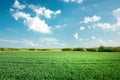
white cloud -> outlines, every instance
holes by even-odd
[[[106,46],[106,44],[108,44],[108,43],[106,43],[106,41],[102,39],[99,39],[97,41],[98,42],[98,46],[103,45]],[[109,44],[110,44],[110,43]]]
[[[113,10],[113,15],[116,19],[117,20],[116,27],[119,27],[120,29],[120,8],[119,8],[115,10]]]
[[[28,26],[30,30],[36,31],[42,33],[51,33],[50,27],[46,24],[44,20],[42,20],[38,17],[37,16],[35,17],[31,18],[33,17],[31,17],[25,20],[24,23],[24,24]]]
[[[26,5],[19,4],[21,3],[17,0],[15,0],[14,4],[12,8],[10,8],[10,11],[12,15],[15,19],[15,20],[19,20],[21,18],[25,21],[23,22],[25,26],[26,25],[28,28],[28,29],[36,32],[45,33],[51,33],[51,27],[49,27],[47,23],[46,23],[44,19],[41,18],[44,18],[40,16],[43,16],[47,18],[51,18],[56,15],[61,14],[61,10],[53,11],[44,7],[41,7],[33,5],[29,5],[26,7]],[[31,16],[31,14],[29,13],[24,12],[23,10],[25,7],[28,8],[28,9],[32,9],[36,14],[35,16]]]
[[[75,33],[73,36],[77,41],[79,39],[78,34],[79,33]]]
[[[68,3],[71,2],[82,3],[84,1],[82,0],[63,0],[63,1]]]
[[[35,47],[40,46],[38,44],[30,40],[24,39],[20,42],[23,44],[25,45],[23,46],[31,47]]]
[[[113,10],[113,15],[117,21],[117,22],[113,24],[107,23],[98,23],[92,27],[97,27],[101,28],[105,30],[110,30],[114,31],[119,29],[120,27],[120,8]]]
[[[48,9],[44,11],[44,16],[47,18],[51,18],[51,16],[54,12],[49,9]]]
[[[80,31],[85,30],[85,27],[81,26],[80,29]]]
[[[55,28],[59,29],[59,28],[63,27],[60,25],[56,25]]]
[[[113,10],[113,14],[119,22],[120,18],[120,8]]]
[[[69,2],[71,0],[62,0],[65,2]]]
[[[23,18],[24,19],[24,23],[27,27],[28,26],[29,29],[35,31],[42,33],[51,33],[50,27],[46,24],[44,20],[42,20],[37,16],[33,17],[29,16],[31,15],[24,12],[15,12],[17,13],[13,13],[13,16],[17,21],[19,18]]]
[[[57,25],[54,27],[58,29],[66,27],[68,24],[64,24],[62,25]]]
[[[44,8],[46,7],[41,7],[33,5],[29,5],[29,8],[33,10],[36,14],[38,16],[43,16],[47,18],[52,18],[53,15],[56,15],[61,14],[61,10],[53,11],[49,9]]]
[[[65,43],[61,43],[58,39],[54,38],[40,38],[40,42],[45,45],[57,45],[61,46],[66,45]]]
[[[108,40],[98,39],[99,47],[100,45],[109,46],[119,46],[120,43],[118,41]]]
[[[84,21],[81,21],[81,23],[86,23],[99,21],[101,18],[102,17],[98,16],[95,15],[91,17],[84,17]]]
[[[18,12],[20,11],[13,13],[12,16],[16,19],[14,20],[18,20],[20,18],[29,19],[30,18],[30,14],[24,13],[26,12]]]
[[[54,13],[57,15],[57,14],[61,14],[61,10],[58,10]]]
[[[73,36],[76,40],[80,41],[84,41],[85,39],[79,37],[79,34],[76,32]]]
[[[89,29],[94,28],[92,29],[99,28],[100,28],[106,31],[114,31],[119,29],[120,27],[120,8],[117,9],[113,10],[113,15],[115,18],[117,22],[113,23],[115,24],[106,23],[102,22],[104,23],[100,22],[92,24],[94,25],[88,26]],[[100,18],[102,17],[94,15],[93,17],[84,17],[84,20],[79,23],[87,23],[92,22],[96,22],[102,19]]]
[[[12,48],[10,47],[14,48],[15,47],[16,48],[17,47],[21,48],[28,47],[28,48],[33,47],[37,47],[38,45],[38,44],[30,40],[25,39],[19,40],[12,40],[6,39],[8,40],[4,39],[0,39],[0,45],[2,45],[2,48],[4,45],[4,47],[8,47]],[[0,47],[1,47],[1,46],[0,46]]]
[[[120,27],[120,8],[113,10],[113,16],[115,17],[116,21],[114,24],[106,23],[99,23],[92,25],[92,28],[97,28],[97,27],[102,29],[105,30],[110,30],[114,31],[119,29]]]
[[[0,47],[14,48],[58,48],[65,47],[67,44],[60,42],[58,39],[54,38],[39,38],[41,39],[36,39],[35,41],[27,39],[17,40],[2,39],[0,39]]]
[[[40,7],[32,5],[29,5],[29,8],[33,10],[37,15],[43,15],[44,13],[43,12],[47,9],[44,7]]]
[[[95,36],[91,36],[91,40],[92,38],[93,40],[97,38]]]
[[[21,10],[25,8],[25,5],[21,5],[18,0],[15,0],[13,7],[18,9],[22,9]]]
[[[114,31],[118,29],[117,28],[114,23],[113,25],[112,25],[108,23],[99,23],[92,25],[93,28],[97,28],[97,27],[102,29],[105,30],[110,30]]]
[[[119,40],[115,40],[107,39],[109,40],[103,39],[98,38],[97,40],[96,36],[93,40],[88,39],[84,39],[86,38],[80,40],[80,42],[75,44],[79,46],[80,45],[84,47],[99,47],[100,45],[107,46],[120,46],[120,44]],[[91,38],[92,39],[92,35]]]

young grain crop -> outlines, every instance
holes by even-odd
[[[0,80],[120,80],[120,58],[120,53],[116,53],[98,52],[0,52]]]

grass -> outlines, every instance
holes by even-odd
[[[120,80],[120,53],[116,53],[100,52],[0,52],[0,80]]]

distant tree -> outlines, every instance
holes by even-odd
[[[3,51],[8,51],[8,49],[6,48],[1,48],[0,50]]]
[[[120,47],[116,47],[115,46],[114,51],[119,52],[120,52]]]
[[[98,48],[87,48],[87,51],[98,52]]]
[[[37,51],[42,51],[42,49],[37,49]]]
[[[104,50],[104,52],[114,52],[114,48],[112,47],[106,47]]]
[[[86,48],[74,48],[73,51],[87,51]]]
[[[99,52],[104,52],[106,47],[102,46],[101,45],[98,49]]]
[[[37,49],[31,48],[30,47],[29,51],[35,51]]]
[[[13,49],[16,51],[20,51],[20,49],[16,48],[17,49]]]
[[[51,49],[41,49],[41,51],[51,51]]]
[[[60,50],[64,51],[73,51],[73,49],[71,48],[64,48]]]

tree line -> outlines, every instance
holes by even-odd
[[[63,48],[62,51],[85,51],[98,52],[120,52],[120,47],[111,47],[99,46],[101,47],[91,48]]]
[[[74,48],[64,48],[58,50],[60,51],[82,51],[86,52],[84,51],[98,52],[120,52],[120,47],[111,47],[99,46],[101,47],[89,48],[80,48],[82,47]],[[0,51],[52,51],[56,49],[38,49],[32,48],[26,49],[12,48],[0,48]]]

